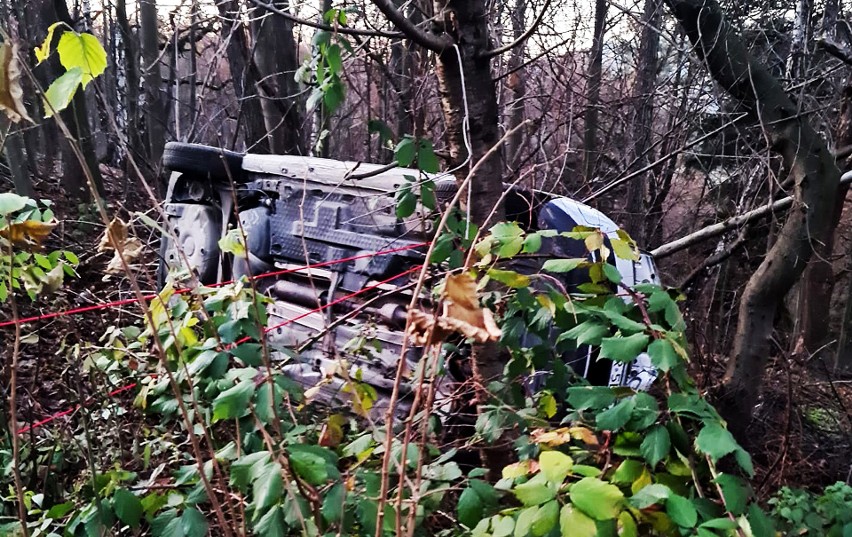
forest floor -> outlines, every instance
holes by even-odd
[[[840,378],[818,360],[808,360],[802,357],[774,356],[770,362],[764,383],[763,394],[747,439],[741,439],[753,455],[756,471],[754,485],[759,498],[765,499],[783,485],[816,489],[852,478],[852,377]],[[111,398],[106,395],[110,390],[123,387],[116,384],[104,390],[104,378],[93,379],[85,364],[79,363],[77,346],[96,342],[109,327],[122,326],[139,319],[139,310],[133,304],[69,316],[63,316],[24,325],[18,381],[19,385],[18,420],[25,426],[87,402],[84,412],[114,412],[114,435],[133,442],[145,419],[132,406],[133,392]],[[77,278],[67,278],[61,292],[34,302],[19,301],[19,316],[25,317],[132,298],[134,294],[126,277],[104,274],[112,253],[96,251],[105,226],[93,210],[80,211],[76,204],[56,194],[55,189],[43,185],[37,190],[41,199],[50,199],[60,223],[46,247],[72,250],[80,256]],[[117,170],[103,168],[109,199],[123,199],[127,201],[110,209],[125,221],[134,220],[134,213],[149,211],[151,203],[141,186],[127,183]],[[141,224],[133,225],[133,232],[148,247],[136,262],[138,282],[144,292],[152,292],[156,289],[157,244],[156,232]],[[696,356],[692,363],[693,372],[704,387],[710,388],[723,377],[725,358],[720,356]],[[43,437],[45,428],[56,443],[73,439],[80,416],[75,413],[39,427],[40,449],[52,449]],[[4,336],[0,341],[0,352],[11,353],[11,339]],[[84,462],[82,457],[66,469],[82,471]],[[77,479],[76,475],[64,475],[59,478],[69,484]],[[26,433],[34,445],[37,437],[35,429]]]

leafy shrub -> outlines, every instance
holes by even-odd
[[[772,508],[771,513],[778,523],[779,528],[787,535],[806,535],[834,537],[845,537],[852,534],[852,487],[843,482],[838,482],[833,485],[826,487],[822,494],[818,495],[804,490],[785,487],[779,490],[769,502]]]

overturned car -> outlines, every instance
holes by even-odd
[[[423,349],[404,344],[407,306],[432,233],[429,220],[421,212],[404,219],[397,217],[395,194],[417,170],[309,157],[239,154],[197,144],[169,143],[164,150],[164,166],[172,172],[164,206],[169,232],[162,237],[160,273],[161,284],[171,270],[191,270],[202,284],[213,284],[247,276],[255,278],[257,288],[271,298],[267,339],[272,348],[298,349],[297,359],[288,358],[281,368],[305,387],[318,389],[317,399],[331,403],[348,401],[344,377],[352,374],[377,392],[375,410],[381,412],[388,402],[403,349],[411,370],[415,369]],[[619,227],[598,210],[570,199],[511,189],[506,196],[507,217],[529,230],[551,229],[563,233],[580,226],[595,227],[613,238]],[[630,364],[608,362],[602,375],[592,348],[584,347],[565,359],[576,373],[598,384],[646,389],[657,375],[647,355],[640,355]],[[637,262],[612,257],[625,286],[658,282],[652,257],[643,253]],[[245,236],[245,255],[234,256],[220,250],[220,240],[237,226]],[[569,241],[549,253],[559,257],[583,257],[587,252]],[[455,179],[437,177],[435,191],[439,198],[455,194]],[[373,345],[369,353],[349,352],[352,341],[364,336],[366,329]],[[440,389],[451,390],[452,383],[463,381],[463,373],[448,368]],[[398,411],[405,412],[411,387],[403,383]],[[336,376],[343,356],[351,371]],[[581,281],[566,281],[566,287],[572,292]]]

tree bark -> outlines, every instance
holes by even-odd
[[[508,120],[506,128],[510,131],[524,121],[527,90],[524,70],[521,66],[524,60],[524,54],[525,48],[524,44],[520,44],[511,51],[507,65],[507,69],[514,72],[507,78],[508,102]],[[524,132],[519,129],[506,141],[506,162],[508,169],[517,172],[522,154]],[[514,8],[511,14],[512,30],[512,40],[518,40],[526,29],[526,13],[527,5],[526,0],[516,0]]]
[[[93,187],[98,196],[105,197],[105,193],[90,127],[88,110],[85,93],[79,89],[75,94],[70,105],[59,114],[74,137],[74,141],[63,140],[62,144],[63,160],[63,185],[69,195],[73,197],[86,200],[91,198],[91,194],[84,169],[84,165],[88,169],[94,183]],[[61,21],[71,26],[73,22],[64,0],[54,0],[53,4],[57,21]],[[84,157],[85,162],[80,162],[72,148],[71,143],[77,143]]]
[[[632,160],[636,169],[646,168],[653,159],[651,147],[654,116],[654,94],[656,87],[657,59],[659,44],[659,24],[662,7],[662,0],[645,0],[643,15],[641,21],[642,26],[636,76],[633,89],[634,110],[633,115],[632,152]],[[648,203],[647,199],[649,171],[634,178],[630,184],[626,206],[627,218],[627,230],[639,244],[647,244]]]
[[[763,377],[776,312],[785,295],[800,277],[813,251],[814,242],[822,239],[829,227],[832,207],[839,181],[840,173],[827,146],[784,91],[780,82],[769,74],[768,70],[750,57],[744,44],[724,19],[722,10],[715,0],[664,0],[693,44],[696,53],[705,64],[713,77],[743,108],[759,119],[770,143],[780,155],[794,182],[794,204],[776,241],[746,285],[740,304],[737,331],[734,338],[734,348],[719,395],[719,409],[735,431],[742,436],[750,422]]]
[[[244,128],[246,146],[256,153],[270,153],[270,147],[266,131],[262,108],[259,100],[254,91],[256,87],[256,81],[249,66],[250,60],[250,55],[245,31],[239,20],[239,6],[237,0],[228,0],[216,3],[222,21],[221,25],[222,37],[227,43],[227,50],[228,62],[236,98],[239,103],[239,115]]]
[[[166,102],[163,89],[160,61],[158,17],[156,0],[139,0],[140,39],[141,43],[142,67],[145,92],[145,119],[147,134],[149,165],[159,179],[160,162],[166,138],[167,122]]]
[[[298,68],[297,46],[293,34],[293,23],[284,18],[265,11],[262,7],[255,7],[253,11],[252,26],[254,37],[254,60],[257,67],[259,84],[256,89],[261,101],[266,130],[268,134],[271,151],[277,154],[303,154],[304,150],[301,137],[302,119],[297,98],[299,90],[294,78],[294,74]],[[272,3],[277,8],[286,12],[290,10],[289,1],[279,1]]]
[[[4,152],[12,177],[16,192],[20,195],[30,197],[34,197],[34,191],[31,178],[31,174],[24,154],[22,132],[18,129],[8,131],[4,145]],[[8,123],[4,118],[2,127],[5,129]]]
[[[597,170],[597,163],[599,157],[597,143],[598,119],[598,109],[600,105],[600,94],[602,79],[602,63],[608,0],[596,0],[594,30],[587,77],[586,96],[587,106],[584,121],[584,179],[588,184],[592,181]]]

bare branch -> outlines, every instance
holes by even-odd
[[[822,37],[817,40],[818,45],[825,49],[829,54],[842,61],[846,64],[852,66],[852,50],[826,37]]]
[[[372,0],[374,5],[411,41],[429,50],[439,53],[446,49],[452,44],[446,35],[440,36],[426,32],[417,26],[394,6],[392,4],[390,0]]]
[[[376,30],[366,30],[350,28],[338,26],[332,26],[293,16],[285,11],[278,8],[271,4],[266,3],[259,0],[248,0],[253,4],[274,14],[282,17],[294,23],[311,27],[322,30],[346,35],[350,35],[372,37],[381,37],[395,39],[407,37],[402,32],[387,32]]]
[[[520,45],[534,33],[542,21],[550,6],[552,0],[547,0],[538,16],[528,29],[513,42],[493,50],[484,52],[481,57],[484,59],[489,59],[507,52]]]
[[[768,216],[776,211],[789,208],[793,203],[795,197],[789,196],[758,208],[730,218],[719,223],[708,226],[686,236],[663,245],[650,252],[655,258],[663,258],[710,238],[714,237],[745,223]],[[840,185],[852,183],[852,172],[847,172],[840,179]]]

